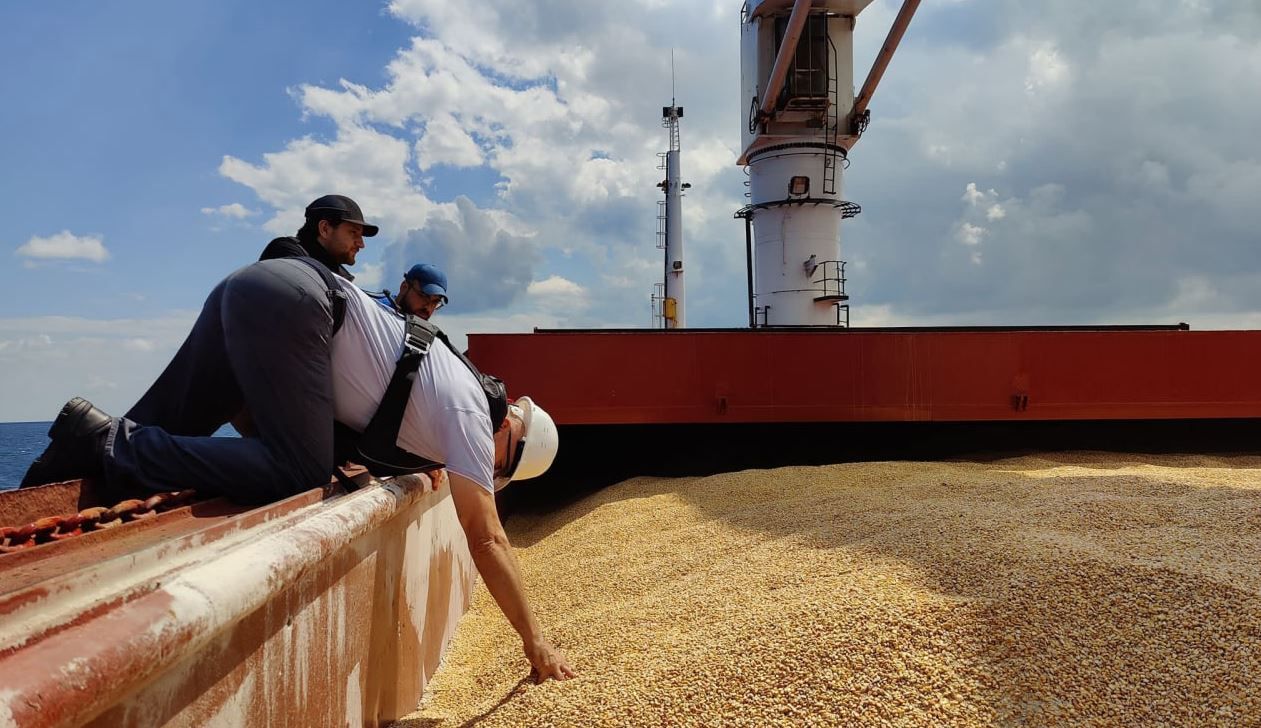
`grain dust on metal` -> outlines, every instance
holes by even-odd
[[[398,725],[411,728],[444,726],[747,725],[1243,725],[1261,719],[1261,512],[1261,458],[1072,453],[982,462],[884,462],[752,471],[689,479],[637,478],[606,489],[556,513],[510,518],[509,528],[539,618],[581,673],[574,681],[532,685],[517,639],[481,585],[420,711]]]

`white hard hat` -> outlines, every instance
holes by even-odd
[[[510,482],[537,477],[547,471],[556,457],[559,441],[557,427],[549,414],[528,397],[519,397],[509,407],[510,412],[520,418],[523,424],[523,433],[520,442],[520,453],[511,471],[507,476],[496,478],[494,484],[495,490],[500,490]]]

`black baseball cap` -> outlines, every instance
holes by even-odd
[[[311,202],[305,209],[305,217],[309,219],[334,219],[338,221],[356,223],[363,226],[363,237],[371,237],[376,235],[379,230],[378,226],[369,224],[365,221],[361,210],[355,201],[348,197],[341,195],[325,195]]]

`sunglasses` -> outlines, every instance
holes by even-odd
[[[495,476],[493,484],[495,490],[499,490],[508,484],[511,480],[520,462],[526,442],[526,437],[522,436],[517,442],[508,461],[503,470]]]

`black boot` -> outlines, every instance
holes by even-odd
[[[105,444],[113,419],[83,398],[76,397],[65,404],[48,432],[52,441],[43,453],[31,464],[19,487],[28,487],[80,478],[96,477],[103,474]]]

